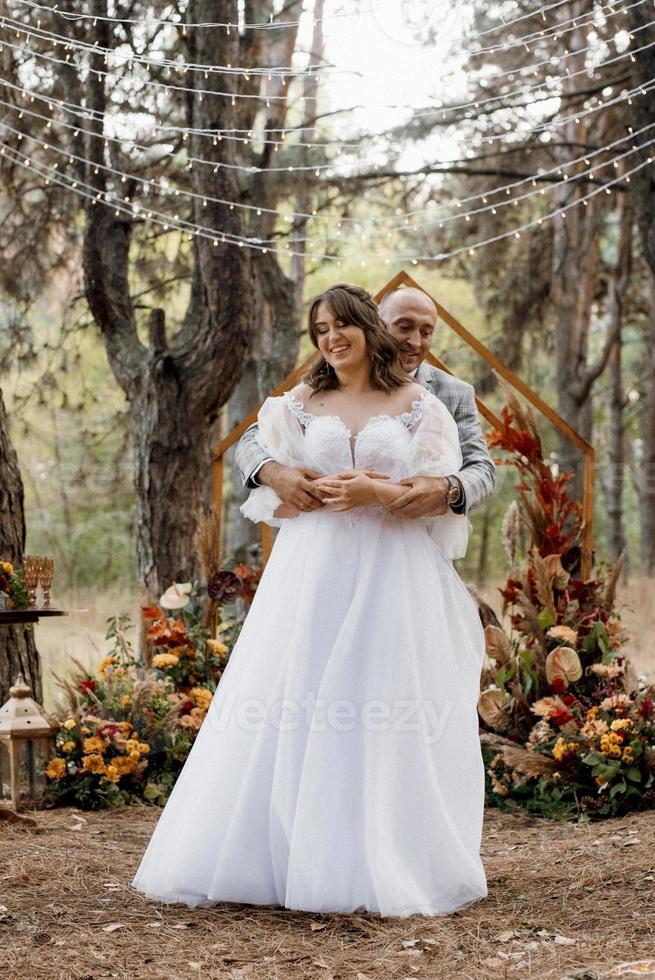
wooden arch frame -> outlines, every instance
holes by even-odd
[[[425,292],[434,302],[441,320],[445,323],[489,364],[491,368],[507,381],[561,432],[569,438],[583,454],[584,463],[583,486],[583,531],[581,569],[582,578],[587,579],[591,575],[593,543],[593,504],[595,461],[595,451],[592,445],[581,436],[550,406],[517,375],[471,333],[447,310],[405,271],[401,271],[376,294],[375,298],[378,303],[385,294],[401,286],[410,286]],[[220,535],[223,498],[224,454],[256,420],[260,404],[228,434],[213,450],[213,506]],[[295,385],[307,370],[315,355],[312,355],[292,371],[271,394],[279,395]],[[476,404],[481,415],[496,428],[501,428],[501,419],[476,395]],[[272,539],[270,526],[262,524],[263,557],[265,562],[270,554]],[[427,357],[428,363],[438,367],[450,374],[454,374],[439,357],[431,353]]]

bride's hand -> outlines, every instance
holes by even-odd
[[[315,482],[320,489],[324,500],[330,505],[330,509],[336,512],[344,511],[357,507],[377,503],[377,499],[373,479],[388,479],[387,475],[368,470],[361,471],[353,470],[340,473],[333,477],[323,477]]]

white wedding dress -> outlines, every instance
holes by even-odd
[[[383,916],[444,915],[486,896],[488,887],[479,854],[484,802],[484,777],[476,709],[485,640],[475,605],[448,557],[463,553],[469,525],[466,518],[451,514],[426,521],[395,518],[379,506],[338,513],[323,509],[283,521],[250,610],[195,743],[158,822],[132,884],[151,899],[197,906],[225,901],[283,906],[299,910],[349,912],[360,908]],[[268,399],[260,412],[260,439],[275,458],[330,474],[353,468],[374,468],[398,479],[418,473],[444,475],[462,467],[456,424],[441,401],[427,391],[405,415],[373,417],[354,439],[339,418],[310,415],[291,395]],[[270,519],[275,501],[259,487],[243,508],[255,519]]]

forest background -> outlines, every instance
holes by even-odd
[[[655,16],[651,2],[453,3],[340,3],[158,3],[67,0],[70,17],[26,0],[4,0],[0,62],[0,381],[25,489],[28,552],[55,555],[57,603],[80,611],[62,623],[38,627],[47,701],[53,696],[51,671],[62,669],[71,653],[92,665],[102,657],[105,617],[137,609],[145,588],[154,595],[180,573],[194,575],[193,528],[211,492],[211,448],[311,350],[303,324],[306,300],[334,281],[355,281],[375,292],[403,267],[597,448],[594,527],[597,559],[627,557],[621,594],[637,667],[654,680],[652,589],[655,570],[655,109]],[[500,467],[498,491],[489,505],[474,516],[470,549],[458,570],[497,606],[495,589],[508,573],[500,529],[513,494],[514,472]],[[434,351],[497,412],[504,399],[493,373],[443,322],[435,333]],[[257,533],[238,517],[241,486],[230,466],[225,558],[256,559]],[[582,469],[573,448],[544,421],[540,427],[554,466],[576,473],[571,486],[579,493]],[[230,28],[193,26],[220,17]],[[191,64],[218,66],[216,73],[183,68]]]

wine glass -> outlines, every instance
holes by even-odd
[[[39,583],[39,579],[41,570],[41,559],[37,556],[29,555],[25,555],[23,559],[23,576],[28,592],[29,607],[34,607],[36,604],[36,590]]]
[[[43,592],[43,607],[46,608],[50,607],[51,595],[50,591],[52,586],[54,575],[54,560],[52,556],[41,556],[39,579]]]

